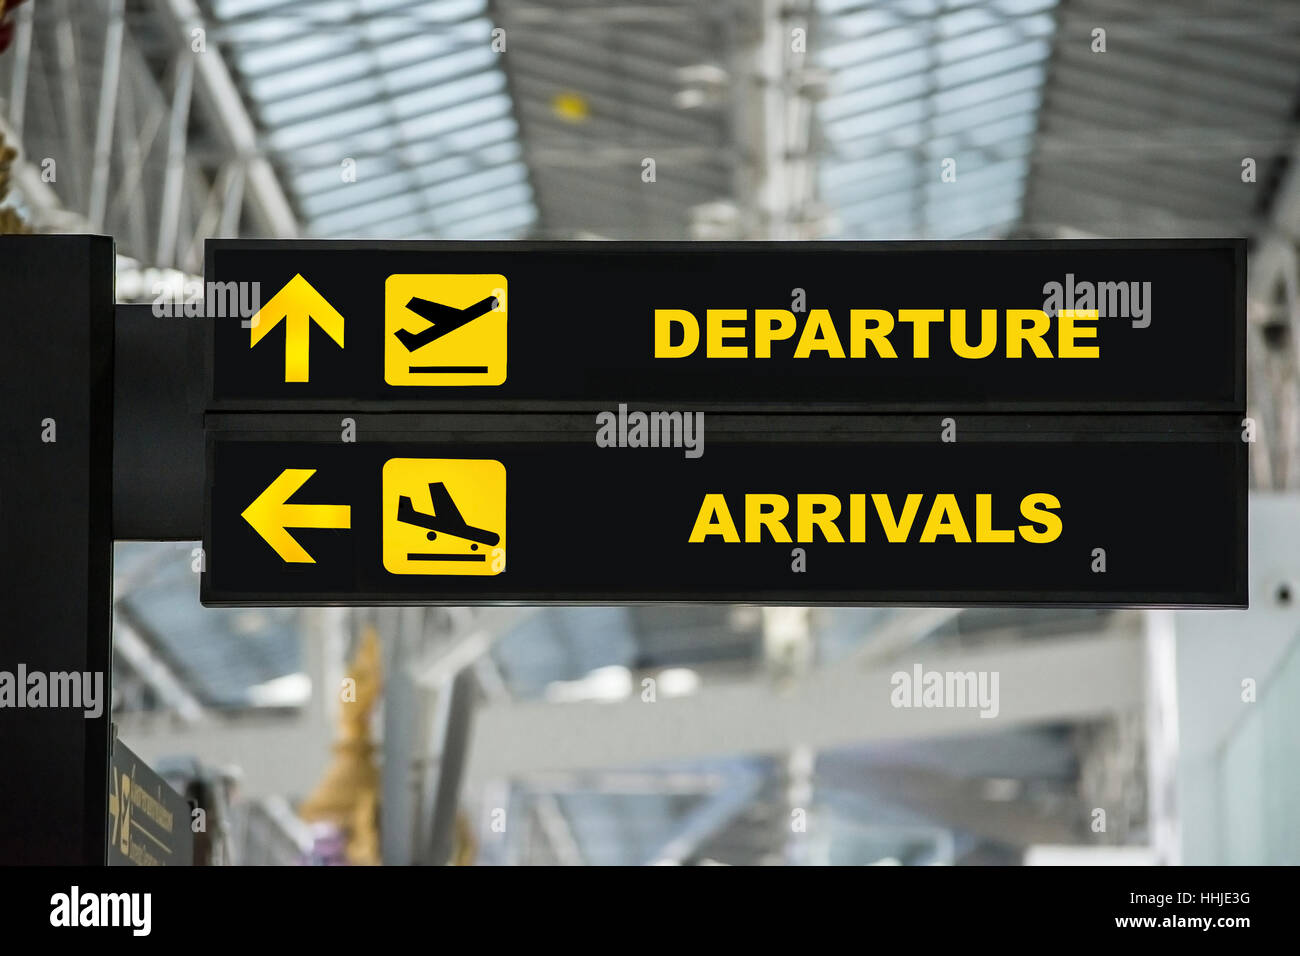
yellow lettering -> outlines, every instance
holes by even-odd
[[[1009,358],[1022,358],[1022,344],[1028,344],[1036,358],[1051,358],[1050,348],[1044,340],[1044,336],[1050,326],[1050,318],[1041,310],[1008,309],[1007,314],[1007,353]]]
[[[957,309],[950,312],[950,338],[953,351],[959,358],[980,359],[989,356],[995,348],[997,343],[996,323],[998,310],[990,309],[981,310],[981,328],[979,345],[974,347],[969,346],[966,339],[966,313],[964,309]]]
[[[862,493],[850,493],[849,525],[849,540],[853,543],[860,543],[866,541],[865,528],[865,511],[866,495]]]
[[[868,309],[851,309],[850,314],[850,357],[863,359],[866,355],[866,344],[869,340],[881,358],[897,358],[897,353],[887,338],[894,328],[894,316],[886,310]],[[875,327],[867,328],[867,321],[873,322]]]
[[[773,541],[789,543],[792,539],[782,523],[789,511],[789,503],[784,496],[777,494],[745,494],[745,542],[762,542],[762,528],[767,529]]]
[[[1050,509],[1059,509],[1060,503],[1056,496],[1046,493],[1034,493],[1023,498],[1021,504],[1021,515],[1035,524],[1018,526],[1019,532],[1025,540],[1034,543],[1048,543],[1058,539],[1062,530],[1062,519]],[[1044,525],[1040,531],[1036,524]]]
[[[1098,319],[1098,310],[1084,311],[1062,310],[1058,315],[1058,356],[1062,358],[1099,358],[1099,345],[1077,345],[1076,340],[1082,338],[1096,339],[1098,331],[1095,327],[1077,327],[1076,322],[1083,321],[1092,322]]]
[[[723,494],[719,493],[710,493],[705,495],[693,529],[688,540],[691,544],[701,542],[711,535],[720,535],[725,543],[739,543],[740,538]]]
[[[744,309],[709,309],[706,313],[707,337],[706,354],[707,358],[746,358],[749,352],[746,345],[723,345],[724,339],[744,338],[745,332],[743,327],[739,328],[725,324],[731,322],[744,322],[747,314]]]
[[[656,309],[654,317],[654,354],[656,358],[678,358],[687,356],[694,352],[699,343],[699,325],[694,315],[688,311],[673,309]],[[672,345],[672,327],[675,323],[683,328],[682,344]]]
[[[895,520],[887,493],[873,493],[872,499],[887,539],[891,543],[905,542],[918,511],[923,496],[918,493],[908,494],[900,518]]]
[[[1014,542],[1015,534],[1011,529],[993,529],[992,524],[992,494],[976,494],[976,541],[982,543],[1003,543]]]
[[[843,542],[844,538],[834,521],[839,516],[842,507],[840,499],[835,494],[810,493],[797,495],[797,534],[799,543],[811,543],[814,539],[814,528],[819,529],[826,542]]]
[[[845,354],[834,325],[826,309],[811,310],[794,353],[794,359],[807,358],[813,350],[826,351],[831,358],[844,358]]]
[[[755,311],[756,330],[754,354],[756,358],[771,358],[771,341],[788,339],[793,335],[796,325],[794,314],[786,310],[768,310],[764,309]]]
[[[913,348],[912,355],[916,358],[929,358],[929,325],[934,322],[941,322],[944,317],[944,311],[940,309],[900,309],[898,315],[898,321],[913,323]]]
[[[969,543],[971,539],[954,494],[936,494],[925,528],[918,540],[922,543],[933,543],[940,534],[950,535],[958,542]]]

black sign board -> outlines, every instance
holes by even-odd
[[[1236,416],[961,416],[707,416],[700,433],[635,416],[624,407],[601,415],[358,415],[341,424],[338,416],[210,416],[204,604],[608,603],[690,601],[820,604],[1035,604],[1245,606],[1246,449]],[[659,447],[638,446],[629,439],[637,429],[659,428]]]
[[[145,866],[188,866],[194,863],[194,837],[189,804],[161,777],[119,740],[113,740],[110,767],[108,814],[108,865]]]
[[[677,409],[745,410],[976,411],[1238,412],[1244,408],[1244,243],[1243,239],[913,243],[535,243],[211,241],[206,248],[207,310],[211,318],[211,410],[556,410],[601,407],[616,400]]]

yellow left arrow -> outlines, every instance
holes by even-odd
[[[285,382],[309,382],[309,351],[311,322],[315,321],[340,347],[344,347],[344,318],[301,274],[297,274],[282,288],[253,316],[250,348],[255,346],[283,320],[285,327]]]
[[[315,528],[350,529],[350,506],[321,504],[291,504],[287,502],[309,478],[316,473],[316,469],[286,469],[242,512],[242,516],[286,563],[315,563],[314,559],[288,532],[287,528]]]

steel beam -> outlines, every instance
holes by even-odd
[[[92,174],[88,205],[88,218],[97,231],[103,231],[112,158],[111,148],[121,77],[122,52],[124,29],[124,0],[110,0],[100,83],[100,97],[96,120]]]
[[[32,27],[34,4],[28,4],[19,9],[16,15],[15,36],[12,53],[13,58],[9,102],[9,120],[13,130],[15,143],[21,142],[26,102],[26,91],[31,59]]]
[[[66,195],[77,208],[84,208],[83,204],[88,197],[86,189],[87,182],[78,161],[86,157],[84,126],[86,120],[81,93],[80,69],[81,65],[77,47],[77,25],[70,0],[61,0],[56,35],[58,74],[55,82],[62,95],[63,122],[70,155],[75,161],[63,163],[65,180],[69,182]]]
[[[186,52],[176,61],[173,94],[168,132],[166,165],[159,218],[158,239],[156,262],[161,265],[175,265],[178,259],[177,242],[180,210],[183,197],[185,154],[195,67],[193,54]]]
[[[477,714],[469,775],[474,782],[546,771],[633,767],[656,762],[693,760],[728,754],[780,753],[802,745],[821,750],[879,741],[913,739],[965,733],[995,732],[1026,724],[1092,719],[1142,706],[1143,647],[1139,635],[1120,631],[1069,639],[1022,643],[993,649],[912,655],[926,670],[997,671],[1000,676],[1000,711],[995,719],[982,719],[974,709],[899,709],[891,706],[891,677],[902,665],[866,668],[842,666],[817,671],[788,687],[763,682],[705,687],[695,695],[647,704],[636,697],[620,703],[605,702],[558,704],[530,702],[491,705]]]
[[[233,155],[246,161],[246,190],[252,211],[266,234],[271,237],[293,237],[299,234],[299,225],[289,201],[271,163],[261,152],[256,130],[220,51],[210,44],[204,53],[195,56],[197,91],[208,118]],[[188,53],[194,40],[192,31],[206,28],[198,4],[193,0],[153,0],[176,44]]]

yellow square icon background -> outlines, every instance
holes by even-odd
[[[383,565],[393,574],[488,576],[500,573],[505,568],[506,470],[502,463],[493,459],[395,458],[385,462],[382,472],[382,503],[381,526]],[[453,510],[439,515],[429,485],[442,482],[463,524],[500,535],[496,545],[471,541],[446,531],[435,531],[435,538],[429,539],[429,529],[397,519],[401,497],[409,497],[415,510],[433,518],[433,524],[454,526],[458,518]],[[439,560],[411,555],[456,554],[464,558]]]
[[[508,288],[505,276],[498,274],[398,274],[389,276],[385,285],[385,326],[384,347],[385,381],[392,385],[453,386],[495,386],[505,383],[507,372],[507,328]],[[406,306],[414,296],[456,309],[465,309],[495,294],[498,299],[498,307],[412,352],[395,335],[401,329],[417,333],[429,328],[430,322]],[[482,370],[468,371],[418,371],[422,367],[466,367]]]

